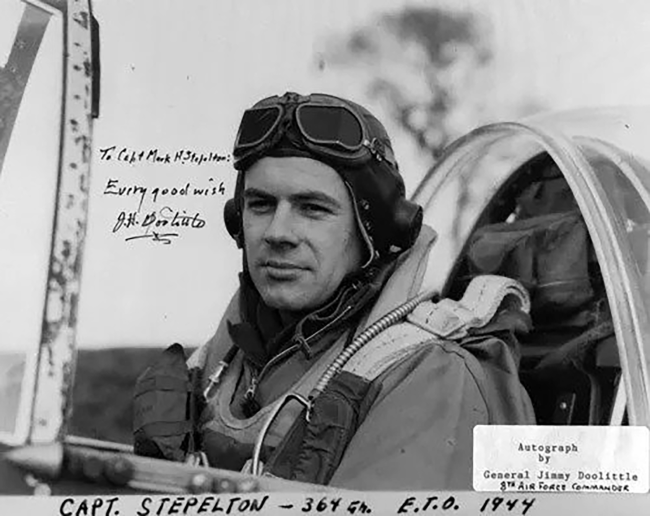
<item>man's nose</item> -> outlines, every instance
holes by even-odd
[[[295,222],[290,205],[281,202],[277,207],[272,216],[264,234],[264,239],[268,244],[297,243],[297,237],[295,231]]]

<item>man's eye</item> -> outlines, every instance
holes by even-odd
[[[246,208],[253,211],[264,211],[270,209],[272,206],[272,202],[265,200],[249,200],[246,204]]]
[[[303,211],[309,214],[316,215],[328,213],[329,211],[327,208],[321,205],[312,203],[306,203],[302,205]]]

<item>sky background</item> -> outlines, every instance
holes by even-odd
[[[478,0],[426,2],[387,0],[344,1],[264,0],[95,0],[95,14],[101,26],[102,90],[101,118],[95,124],[89,231],[86,244],[78,333],[79,347],[185,344],[199,345],[211,336],[236,285],[241,256],[222,225],[222,208],[233,189],[235,174],[229,163],[179,164],[128,163],[101,159],[100,149],[111,147],[174,153],[183,149],[229,155],[241,112],[261,97],[290,90],[302,92],[325,91],[353,98],[371,108],[388,126],[410,192],[427,169],[427,161],[367,95],[355,74],[329,64],[325,57],[333,43],[357,27],[370,24],[383,12],[399,10],[406,5],[435,5],[476,12],[486,24],[494,57],[484,83],[476,84],[473,93],[494,106],[507,105],[514,98],[533,98],[548,110],[590,106],[650,103],[650,3],[645,0],[545,0]],[[15,327],[2,329],[2,346],[37,341],[38,335],[21,330],[38,326],[47,243],[48,199],[52,187],[39,167],[30,166],[34,175],[27,188],[5,173],[0,216],[0,239],[13,243],[12,264],[2,262],[0,310],[14,314]],[[206,223],[201,229],[183,228],[169,246],[146,239],[125,241],[126,237],[143,233],[135,227],[113,230],[120,212],[137,211],[140,197],[104,194],[109,181],[147,189],[138,216],[160,211],[164,206],[193,216],[196,212]],[[34,119],[56,120],[57,112],[51,108],[57,90],[43,88],[30,96]],[[11,39],[2,25],[10,26],[17,2],[0,0],[0,66]],[[159,196],[154,203],[153,189],[182,188],[189,182],[192,189],[223,185],[224,194]],[[32,155],[34,128],[24,123],[22,140],[14,141],[14,160]],[[34,70],[44,77],[56,76],[51,60]],[[17,216],[23,225],[7,222],[12,204],[27,212]],[[61,51],[54,37],[45,44],[51,57]]]

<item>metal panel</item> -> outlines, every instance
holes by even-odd
[[[91,156],[92,107],[91,15],[88,0],[69,0],[64,17],[65,50],[64,77],[65,82],[62,118],[62,140],[49,269],[47,283],[32,421],[29,442],[44,443],[62,439],[70,410],[75,354],[75,341],[83,248],[86,233]]]

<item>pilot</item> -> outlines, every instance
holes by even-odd
[[[487,334],[478,328],[441,339],[433,326],[447,324],[455,316],[422,295],[401,312],[395,310],[422,292],[426,268],[437,266],[429,258],[436,232],[422,223],[422,208],[405,198],[405,189],[387,132],[377,118],[357,103],[326,94],[301,95],[291,92],[261,100],[243,114],[233,150],[234,167],[238,172],[234,196],[225,206],[225,225],[242,253],[240,286],[222,317],[215,335],[188,360],[188,367],[200,371],[205,404],[197,418],[198,445],[211,466],[345,488],[367,490],[472,489],[472,433],[477,424],[535,424],[530,401],[518,378],[516,338],[495,338],[493,329],[502,330],[499,335],[514,335],[508,322],[489,321]]]

